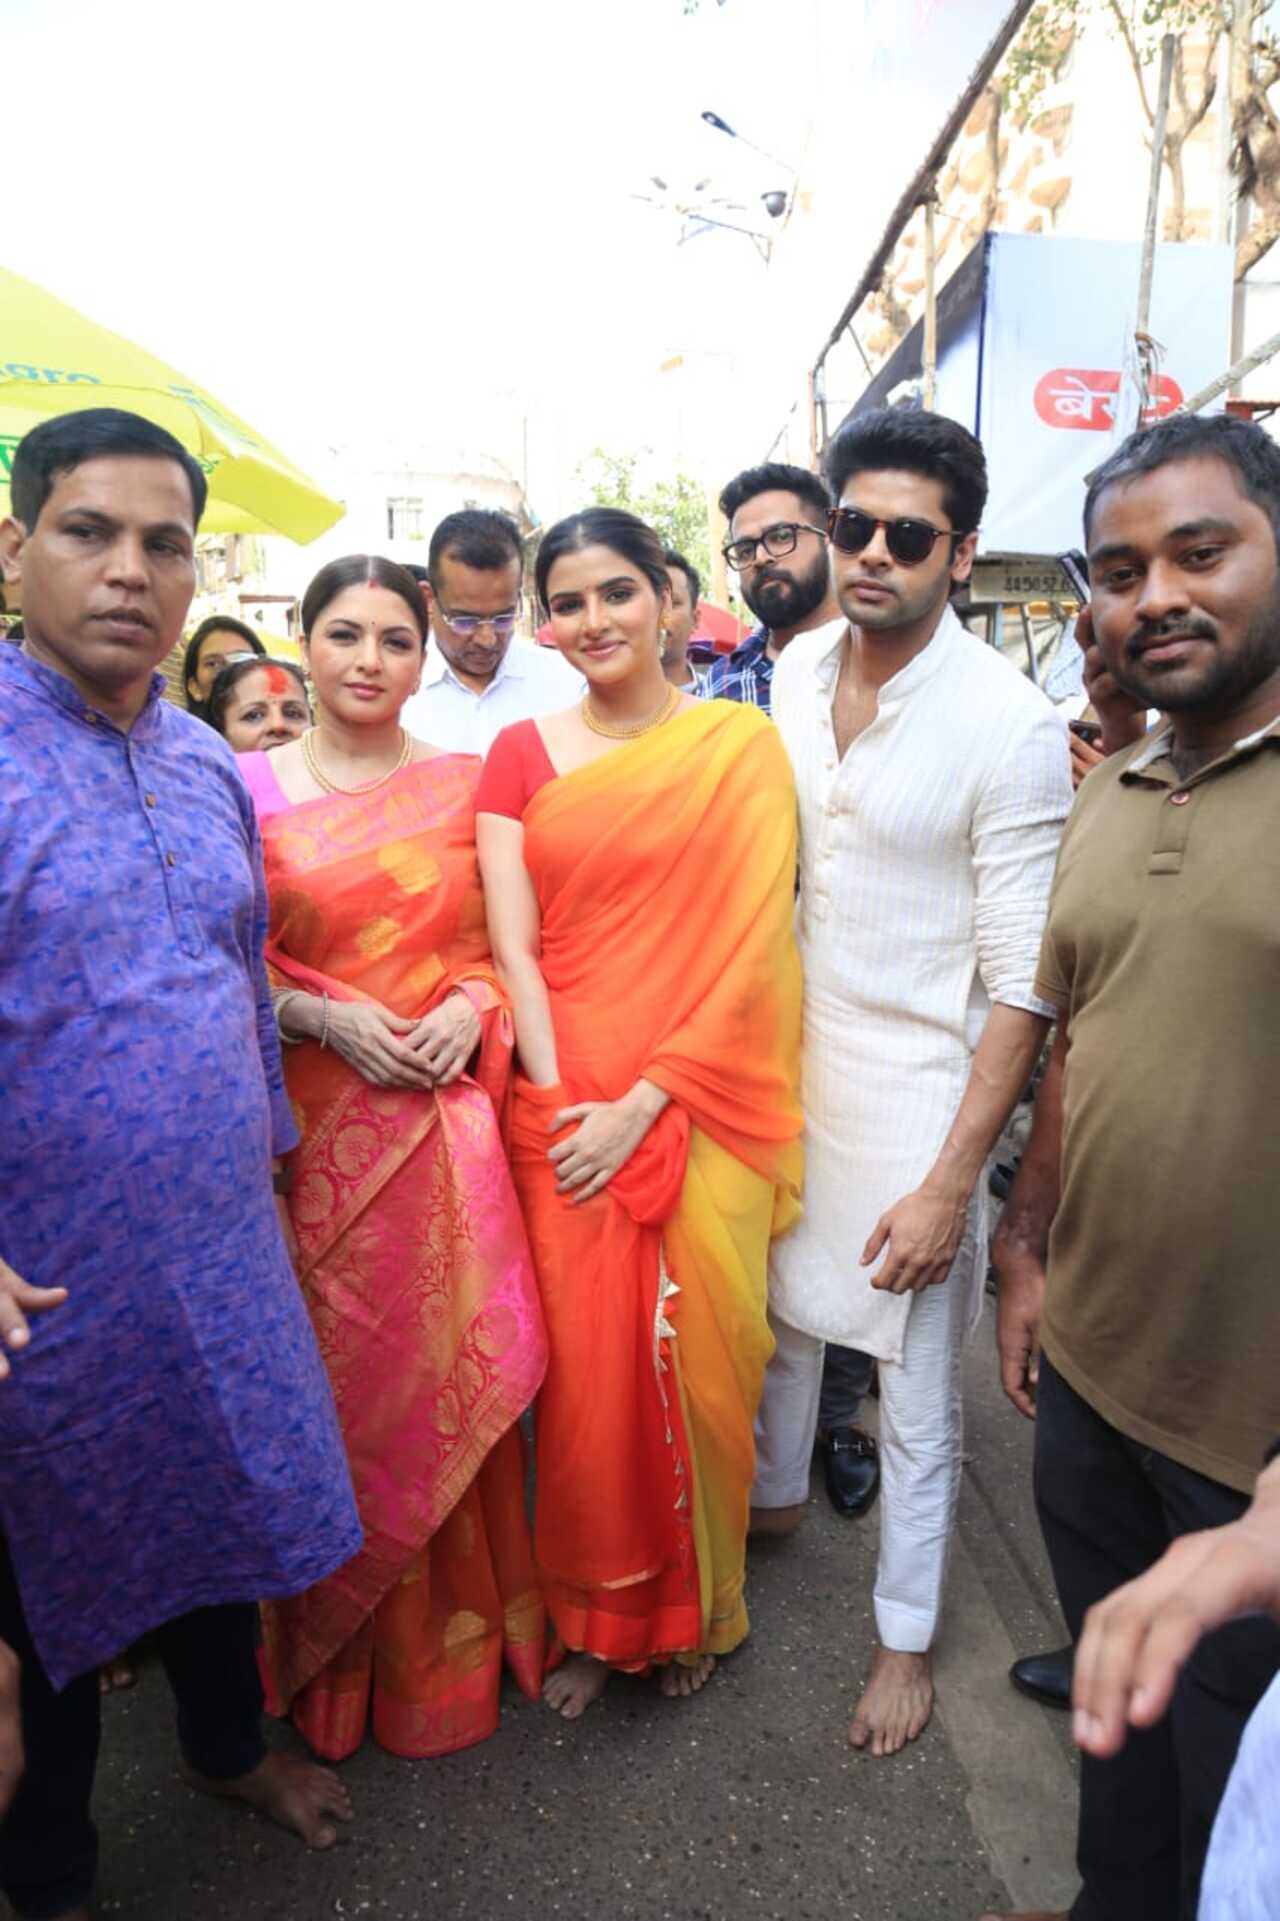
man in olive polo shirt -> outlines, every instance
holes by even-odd
[[[1088,1608],[1154,1563],[1175,1537],[1239,1517],[1280,1418],[1280,449],[1254,424],[1222,416],[1173,418],[1129,439],[1094,476],[1085,504],[1094,636],[1115,684],[1139,708],[1159,708],[1167,722],[1084,780],[1063,839],[1035,991],[1062,1011],[1031,1143],[992,1254],[1001,1289],[998,1335],[1005,1392],[1036,1420],[1035,1483],[1038,1510],[1067,1623],[1077,1637]],[[1082,1756],[1078,1862],[1083,1884],[1070,1921],[1191,1921],[1215,1811],[1247,1717],[1280,1665],[1280,1629],[1263,1619],[1236,1621],[1204,1639],[1180,1680],[1170,1717],[1106,1760]]]

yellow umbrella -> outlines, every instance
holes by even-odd
[[[199,531],[206,533],[280,534],[304,545],[330,529],[345,511],[242,420],[162,361],[88,319],[41,288],[0,269],[0,463],[0,513],[8,513],[8,481],[13,454],[20,439],[43,418],[78,409],[107,406],[133,411],[169,430],[199,461],[209,481],[209,500]]]

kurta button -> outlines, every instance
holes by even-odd
[[[177,857],[175,853],[171,851],[166,854],[166,862],[168,866],[175,867],[177,863]]]
[[[154,793],[148,792],[144,797],[147,808],[155,808],[157,804],[157,798]]]
[[[1182,805],[1187,803],[1191,797],[1190,793],[1186,790],[1177,790],[1169,795],[1170,804],[1177,805]]]

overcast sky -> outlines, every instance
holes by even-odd
[[[710,106],[752,139],[796,165],[807,137],[816,0],[708,0],[689,18],[679,0],[308,0],[226,0],[200,9],[162,0],[6,0],[6,264],[174,363],[304,462],[325,445],[381,442],[516,457],[526,414],[547,487],[560,492],[576,460],[595,440],[620,449],[645,438],[659,362],[714,335],[730,341],[762,271],[748,240],[712,233],[678,249],[675,218],[634,196],[711,177],[710,193],[754,201],[777,169],[699,121]],[[743,458],[756,457],[769,433],[743,396]]]

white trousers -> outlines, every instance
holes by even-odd
[[[881,1481],[880,1549],[874,1598],[878,1635],[884,1648],[923,1653],[932,1645],[938,1626],[961,1471],[962,1429],[961,1354],[971,1310],[974,1243],[968,1231],[948,1281],[920,1292],[910,1310],[901,1363],[879,1362]],[[763,1509],[807,1502],[825,1343],[770,1316],[777,1349],[768,1369],[756,1424],[757,1468],[751,1503]]]

